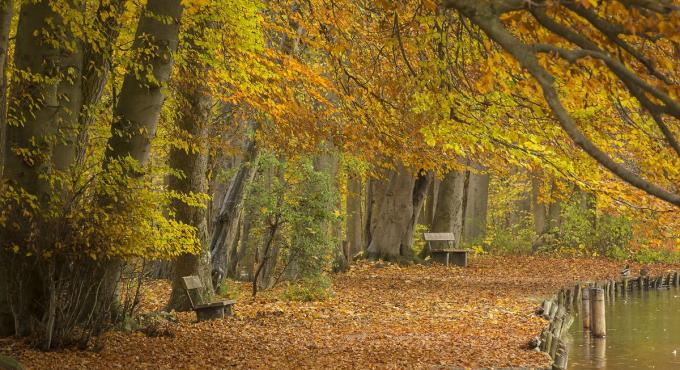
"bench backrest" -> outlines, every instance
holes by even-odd
[[[196,307],[193,301],[192,296],[190,291],[198,289],[202,289],[204,288],[203,284],[198,276],[193,275],[191,276],[186,276],[182,278],[185,288],[186,293],[190,301],[192,308]]]
[[[427,241],[455,241],[455,237],[453,233],[424,233],[424,240]]]

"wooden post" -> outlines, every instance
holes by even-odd
[[[680,285],[680,274],[676,271],[674,274],[674,286],[676,286]]]
[[[582,304],[583,310],[582,314],[583,320],[583,330],[590,330],[591,324],[590,301],[590,287],[582,287]]]
[[[638,288],[641,289],[643,288],[643,276],[639,276],[637,280],[638,280]]]
[[[565,306],[569,308],[571,307],[572,303],[572,290],[568,288],[565,288]]]
[[[557,313],[559,308],[560,307],[558,303],[554,301],[552,301],[551,309],[549,315],[549,320],[551,320],[552,321]]]
[[[561,330],[559,334],[560,337],[562,337],[566,334],[573,323],[574,319],[574,316],[568,313],[565,313],[564,318],[563,316]]]
[[[591,312],[591,332],[593,336],[600,338],[606,335],[605,306],[604,301],[605,297],[604,295],[605,293],[603,289],[595,288],[590,290]]]
[[[644,283],[645,289],[649,289],[650,288],[650,284],[651,278],[650,276],[646,276],[644,279]]]
[[[544,300],[542,308],[543,310],[543,316],[545,319],[549,319],[550,318],[550,314],[552,307],[552,301],[550,300]]]
[[[556,352],[555,359],[552,368],[552,370],[565,370],[567,369],[568,357],[568,353],[566,347],[563,343],[560,343],[560,345]]]
[[[592,342],[593,350],[592,358],[594,361],[594,368],[601,369],[606,367],[606,338],[593,338]]]
[[[554,345],[553,340],[553,336],[551,332],[548,332],[546,335],[545,350],[545,352],[549,354],[551,350],[553,345]]]
[[[581,286],[580,284],[576,284],[574,288],[574,302],[576,303],[580,303],[581,299]]]
[[[546,329],[544,329],[541,334],[540,341],[541,339],[540,345],[540,349],[542,352],[546,352],[547,350],[547,342],[548,330]]]

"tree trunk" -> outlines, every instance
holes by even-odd
[[[218,222],[218,218],[221,205],[229,189],[231,178],[224,178],[223,174],[228,173],[234,168],[240,167],[242,153],[232,156],[228,156],[223,153],[218,153],[209,158],[209,171],[211,174],[211,180],[209,184],[209,193],[212,197],[208,209],[208,215],[209,235],[214,235],[214,229]]]
[[[2,179],[5,158],[5,141],[7,122],[6,118],[7,88],[7,72],[10,28],[13,14],[13,0],[2,0],[0,3],[0,179]],[[0,322],[1,325],[1,317]],[[1,336],[1,328],[0,333]]]
[[[489,182],[489,175],[470,172],[468,178],[467,196],[464,216],[463,235],[463,241],[466,243],[476,243],[481,242],[484,237],[486,232],[486,228],[488,204]]]
[[[575,193],[575,197],[580,209],[584,210],[584,211],[589,222],[590,226],[593,231],[597,228],[597,198],[596,194],[584,191],[580,189],[576,188]]]
[[[366,251],[372,239],[371,234],[371,227],[373,215],[373,211],[375,200],[373,193],[373,189],[375,186],[376,180],[368,178],[365,184],[365,198],[364,211],[365,217],[363,223],[363,238],[361,250]]]
[[[139,73],[135,68],[126,73],[114,111],[114,121],[111,128],[111,136],[108,140],[104,160],[105,169],[110,163],[130,158],[140,166],[135,170],[141,170],[145,165],[151,153],[151,142],[155,135],[162,105],[165,98],[163,91],[168,82],[173,64],[173,56],[177,49],[180,23],[183,9],[181,0],[148,0],[140,18],[132,46],[135,63],[145,66],[150,73]],[[123,262],[115,258],[103,267],[102,291],[105,296],[115,296]],[[98,207],[119,206],[106,194],[97,194]],[[141,177],[142,172],[125,172],[124,176]]]
[[[548,230],[552,232],[558,232],[561,224],[561,200],[553,200],[548,206],[547,218],[548,220]]]
[[[419,219],[427,194],[427,190],[431,188],[431,184],[434,177],[432,173],[423,174],[421,173],[417,178],[414,185],[413,194],[413,214],[401,244],[401,255],[405,256],[409,259],[413,257],[413,252],[412,248],[418,219]]]
[[[540,200],[540,179],[536,177],[532,177],[532,201],[535,231],[536,237],[532,245],[532,253],[538,252],[538,250],[552,239],[552,234],[558,232],[561,224],[561,203],[559,199],[555,199],[554,193],[550,196],[551,200],[550,203],[546,204]],[[551,193],[555,192],[557,186],[553,183],[551,186]]]
[[[362,226],[361,203],[362,183],[360,177],[350,175],[348,179],[346,201],[347,214],[346,225],[346,230],[347,240],[349,244],[348,249],[348,259],[351,263],[352,258],[363,249],[362,240]]]
[[[155,135],[162,104],[165,98],[162,90],[167,84],[173,64],[173,55],[177,49],[180,19],[182,15],[183,7],[180,0],[149,0],[140,19],[132,47],[137,57],[136,63],[147,66],[152,74],[142,73],[131,70],[125,76],[114,113],[115,120],[112,125],[111,133],[106,152],[106,161],[121,159],[129,156],[142,166],[146,164],[151,150],[151,142]],[[152,49],[156,52],[149,56],[148,49]]]
[[[370,242],[367,249],[367,256],[372,259],[383,259],[393,261],[406,261],[412,259],[412,251],[410,247],[412,242],[409,238],[413,232],[412,227],[414,212],[416,211],[414,203],[414,189],[424,193],[424,189],[416,188],[416,180],[408,169],[400,164],[383,179],[377,180],[372,180],[372,194],[374,198],[371,209],[370,222]]]
[[[229,188],[222,203],[213,232],[210,248],[212,259],[212,279],[213,287],[216,291],[227,276],[228,265],[230,264],[229,257],[231,251],[237,247],[237,237],[239,230],[244,201],[247,189],[252,182],[258,167],[258,152],[254,137],[247,142],[243,155],[243,159],[237,172],[230,183]],[[237,261],[234,261],[233,266],[236,266]]]
[[[5,155],[5,140],[7,123],[6,118],[7,88],[7,75],[6,68],[8,64],[9,35],[11,22],[13,13],[13,0],[4,0],[0,2],[0,181],[2,180],[4,167]],[[12,315],[7,298],[7,292],[4,284],[0,282],[0,338],[14,334],[14,324]],[[1,263],[0,265],[0,270],[4,268]],[[0,272],[0,279],[4,275]]]
[[[427,193],[427,199],[425,203],[425,207],[424,218],[423,223],[428,226],[431,231],[432,229],[435,218],[437,205],[438,205],[439,197],[438,195],[440,190],[441,185],[441,181],[435,177],[431,182],[430,186]]]
[[[268,233],[266,241],[262,246],[258,253],[258,266],[255,272],[253,280],[253,298],[255,298],[257,293],[258,288],[266,289],[270,287],[272,279],[272,276],[278,262],[279,247],[275,242],[280,224],[280,220],[279,215],[276,215],[270,223],[267,231]]]
[[[534,222],[534,229],[537,236],[541,235],[545,232],[546,228],[546,208],[544,203],[540,199],[540,181],[536,177],[532,177],[532,210]]]
[[[77,162],[82,165],[86,157],[88,138],[88,130],[95,119],[99,104],[104,91],[111,67],[111,62],[114,43],[119,34],[121,24],[120,20],[124,9],[125,0],[104,0],[100,2],[95,15],[94,30],[96,37],[92,41],[85,43],[84,52],[82,87],[82,103],[78,120]]]
[[[43,217],[50,201],[61,199],[58,194],[61,182],[51,183],[51,175],[68,170],[74,159],[76,116],[80,109],[82,56],[81,44],[65,25],[62,17],[52,9],[48,1],[23,2],[20,12],[14,54],[14,65],[16,70],[27,71],[33,75],[28,79],[15,74],[8,99],[9,115],[0,124],[6,128],[4,140],[4,163],[3,176],[9,185],[35,196],[38,209],[29,216],[25,214],[8,215],[17,222],[0,231],[0,251],[6,251],[12,243],[26,248],[28,243],[38,243],[40,248],[47,247],[54,242],[51,235],[39,235],[40,240],[32,240],[34,232],[44,221]],[[49,288],[45,285],[36,256],[13,256],[12,266],[0,266],[0,276],[15,275],[10,279],[2,279],[0,291],[8,292],[6,304],[13,303],[14,333],[20,336],[34,333],[35,325],[45,325],[46,311],[50,309]],[[9,27],[5,22],[11,19],[11,8],[4,8],[1,19],[2,25],[0,41],[4,43],[2,53],[2,69],[6,65],[7,49],[6,33]],[[45,42],[44,33],[59,34],[59,43]],[[18,289],[9,285],[20,281],[24,288]],[[5,317],[8,310],[0,307],[0,315]],[[0,262],[8,263],[6,256],[1,256]],[[5,90],[1,99],[4,113]],[[3,6],[11,6],[11,2],[3,2]],[[23,152],[34,153],[24,156]],[[83,10],[73,7],[73,11]]]
[[[527,217],[531,212],[532,206],[531,189],[525,178],[522,176],[516,186],[520,187],[522,191],[519,196],[519,197],[514,203],[514,208],[509,213],[507,227],[513,228],[521,227],[525,224]],[[518,176],[522,175],[520,168],[513,168],[512,173]]]
[[[244,214],[243,219],[239,242],[236,262],[237,264],[235,271],[236,271],[235,278],[246,281],[251,281],[253,276],[254,256],[255,253],[249,248],[250,240],[250,232],[252,225],[252,214],[246,211]]]
[[[178,136],[182,133],[188,134],[189,148],[171,147],[169,155],[169,164],[172,169],[181,172],[183,176],[169,176],[169,189],[180,194],[199,194],[207,192],[208,138],[210,127],[212,100],[209,89],[203,82],[207,77],[207,69],[193,53],[200,53],[202,49],[193,41],[189,41],[185,52],[190,53],[187,64],[179,74],[177,88],[181,113],[177,121]],[[200,245],[198,254],[185,254],[178,256],[173,263],[172,284],[172,291],[166,310],[188,311],[192,308],[186,293],[182,277],[196,274],[207,288],[211,285],[211,273],[207,209],[189,205],[179,200],[174,200],[172,205],[176,220],[195,227]],[[212,289],[204,289],[201,297],[191,297],[196,302],[208,302],[212,297]]]
[[[337,152],[332,143],[327,143],[323,144],[322,153],[315,157],[313,165],[315,171],[327,174],[329,181],[329,185],[333,194],[338,194],[337,176],[339,163],[339,157]],[[334,263],[336,271],[344,271],[348,269],[348,260],[345,256],[343,249],[341,240],[342,230],[342,224],[338,221],[327,222],[328,234],[335,239],[334,248]],[[326,205],[326,209],[330,211],[335,208],[339,208],[339,198],[334,198],[333,202]],[[291,265],[297,263],[296,261],[291,261]]]
[[[432,232],[450,232],[454,234],[455,244],[459,246],[462,233],[463,217],[463,203],[465,192],[465,183],[466,173],[463,171],[451,171],[445,175],[440,184],[437,199],[437,204],[431,229]],[[420,257],[424,258],[429,254],[429,250],[425,247]]]
[[[63,45],[55,46],[44,41],[40,34],[46,30],[56,32],[54,28],[64,26],[62,18],[52,9],[47,1],[24,3],[21,9],[15,46],[14,61],[15,69],[29,71],[42,78],[29,80],[17,77],[13,83],[9,103],[11,113],[7,120],[10,124],[6,132],[4,177],[13,185],[20,187],[29,193],[37,196],[39,204],[45,205],[51,193],[50,183],[42,175],[50,174],[54,170],[65,170],[73,163],[74,151],[76,116],[80,109],[81,96],[79,72],[82,68],[82,53],[79,42],[74,42],[75,46],[68,48]],[[46,156],[33,156],[28,160],[15,150],[20,148],[38,151]],[[62,43],[74,40],[72,34],[68,33]]]

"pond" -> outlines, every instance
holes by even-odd
[[[607,335],[604,339],[591,338],[589,334],[583,331],[581,317],[577,314],[568,339],[569,354],[568,369],[680,369],[680,288],[642,290],[634,289],[624,296],[618,295],[615,301],[606,302],[606,315]]]

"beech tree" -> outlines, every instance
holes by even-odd
[[[37,335],[44,349],[61,344],[78,322],[86,326],[85,337],[97,331],[115,290],[119,256],[129,253],[123,245],[106,245],[88,226],[95,227],[95,222],[80,222],[82,218],[92,217],[89,202],[93,193],[99,205],[112,204],[112,191],[88,188],[95,178],[83,180],[83,169],[78,167],[83,134],[91,123],[106,80],[112,42],[116,39],[117,17],[121,10],[121,1],[102,2],[94,11],[94,17],[86,20],[85,3],[37,1],[23,3],[20,10],[14,56],[12,85],[8,105],[8,123],[3,180],[3,219],[17,220],[2,226],[2,291],[7,294],[0,311],[13,315],[13,328],[16,335]],[[150,0],[140,20],[132,50],[137,62],[148,74],[129,71],[118,96],[114,127],[104,161],[109,168],[114,161],[130,156],[141,166],[147,160],[163,97],[161,90],[169,75],[176,46],[182,7],[179,2],[171,3]],[[102,277],[106,293],[95,293]],[[88,306],[101,313],[86,316]],[[92,36],[91,42],[79,39],[85,35]],[[39,238],[35,238],[35,230],[41,230]],[[134,215],[125,214],[132,221]],[[95,219],[104,217],[100,212]],[[121,244],[126,242],[114,237]]]
[[[299,285],[327,287],[326,273],[343,269],[359,250],[372,259],[413,262],[416,231],[454,232],[458,245],[513,243],[518,228],[537,252],[547,235],[565,237],[554,246],[575,253],[587,253],[583,239],[602,246],[627,243],[638,233],[653,247],[677,244],[680,167],[680,104],[677,72],[680,68],[680,7],[676,1],[611,0],[533,1],[418,0],[369,2],[354,0],[255,3],[241,0],[40,0],[17,2],[0,1],[0,335],[33,336],[45,350],[76,340],[85,345],[105,328],[132,317],[138,302],[134,289],[120,289],[138,283],[147,260],[163,260],[173,267],[168,309],[189,309],[180,277],[197,275],[219,295],[234,277],[253,280],[253,295],[284,280],[292,290]],[[342,217],[346,217],[346,244],[342,244]]]
[[[174,81],[178,95],[179,116],[177,120],[177,135],[187,135],[184,147],[172,146],[169,155],[169,165],[179,173],[169,176],[169,190],[182,193],[206,194],[208,190],[207,181],[208,155],[208,136],[211,126],[213,100],[209,88],[203,82],[208,76],[208,66],[201,62],[201,55],[203,51],[198,45],[202,40],[192,32],[186,39],[185,55],[186,65],[181,65]],[[172,291],[167,308],[181,311],[188,310],[192,307],[185,293],[182,277],[193,275],[198,275],[206,287],[211,281],[211,275],[207,207],[198,207],[179,200],[172,202],[176,219],[196,228],[196,234],[200,244],[198,254],[187,253],[179,256],[173,261],[172,276]],[[206,289],[204,297],[195,297],[209,300],[211,291]]]
[[[635,105],[645,111],[642,119],[651,118],[667,147],[663,149],[675,154],[670,163],[676,163],[680,153],[676,130],[680,112],[678,102],[671,92],[676,91],[677,85],[671,76],[677,68],[677,60],[669,60],[665,54],[668,45],[674,45],[678,6],[670,1],[655,2],[617,1],[598,3],[588,1],[542,2],[530,3],[512,0],[493,2],[483,2],[463,0],[445,0],[445,7],[455,10],[468,19],[515,59],[521,68],[534,78],[542,92],[546,103],[561,127],[578,146],[605,168],[632,185],[652,195],[675,205],[680,205],[680,198],[673,177],[661,180],[647,179],[634,169],[616,160],[597,143],[586,136],[566,106],[558,84],[555,66],[562,66],[562,60],[582,71],[590,68],[606,72],[594,81],[607,88],[615,87],[636,101]],[[514,27],[504,24],[503,20],[509,18],[521,20]],[[529,37],[521,38],[519,32],[530,29],[537,30]],[[616,77],[616,82],[606,78],[610,74]],[[653,60],[668,60],[664,63],[654,63]],[[676,48],[670,52],[678,53]]]
[[[366,241],[367,245],[366,251],[369,258],[377,258],[398,261],[407,261],[413,258],[412,248],[415,226],[432,176],[427,174],[421,174],[416,178],[408,168],[399,164],[395,170],[390,170],[386,179],[379,179],[371,181],[371,208],[367,220],[370,231],[370,238]]]
[[[435,211],[431,230],[434,232],[451,232],[454,234],[456,246],[461,246],[464,211],[465,187],[466,171],[450,171],[443,178],[439,187],[437,197],[437,207]]]

